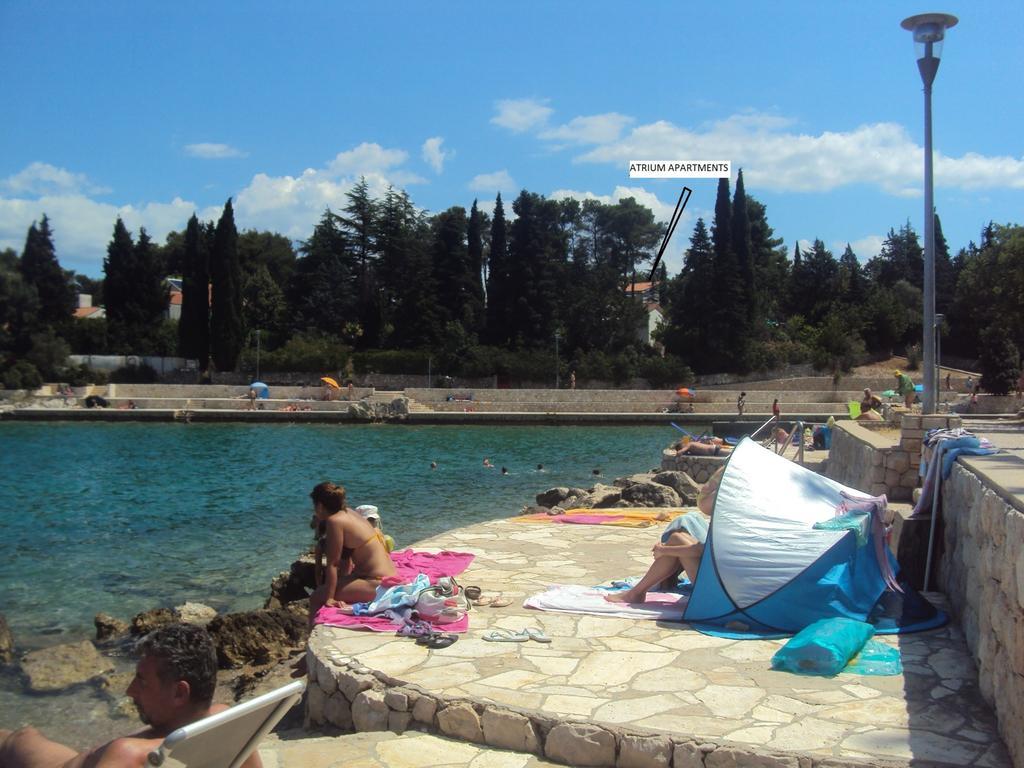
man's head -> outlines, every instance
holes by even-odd
[[[136,667],[136,674],[126,691],[135,704],[142,722],[158,727],[175,724],[190,712],[207,709],[212,701],[216,683],[217,661],[215,648],[211,638],[204,628],[186,624],[174,624],[162,628],[147,635],[138,645],[140,659]]]

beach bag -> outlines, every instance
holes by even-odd
[[[464,617],[469,609],[469,602],[462,587],[451,577],[442,577],[434,584],[421,590],[417,595],[416,602],[413,608],[413,614],[417,619],[424,620],[437,624],[448,624],[458,621]]]

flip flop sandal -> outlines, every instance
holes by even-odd
[[[416,638],[418,639],[426,637],[434,633],[433,626],[424,621],[418,621],[405,624],[397,630],[396,634],[399,636]]]
[[[471,600],[471,605],[478,607],[481,607],[491,605],[496,598],[485,596],[481,596]]]
[[[483,640],[490,642],[500,642],[519,643],[526,642],[530,639],[527,635],[520,633],[514,633],[508,630],[494,630],[484,635]]]
[[[540,629],[533,627],[528,627],[521,631],[519,634],[526,636],[528,638],[540,643],[551,643],[552,639],[545,634]]]
[[[507,607],[507,606],[511,605],[513,601],[509,598],[499,596],[491,599],[489,603],[490,607],[495,608]]]
[[[465,586],[464,591],[465,595],[468,600],[473,601],[480,599],[482,593],[482,589],[478,586]]]
[[[416,640],[417,644],[433,649],[440,649],[448,647],[455,643],[458,639],[457,635],[450,633],[432,633]]]

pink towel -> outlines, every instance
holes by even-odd
[[[387,587],[410,583],[421,573],[428,575],[432,583],[445,576],[455,576],[463,573],[475,557],[472,553],[446,551],[431,553],[408,549],[392,552],[391,556],[396,568],[396,575],[383,580],[382,586]],[[368,615],[357,616],[344,613],[335,607],[324,606],[318,612],[314,623],[356,629],[366,629],[382,632],[394,632],[402,626],[402,622],[394,622],[385,616]],[[449,624],[434,624],[435,631],[462,633],[468,631],[469,621],[467,615],[457,621]]]
[[[456,576],[464,572],[475,556],[470,553],[447,551],[436,553],[423,552],[407,549],[392,552],[391,556],[396,568],[396,576],[384,579],[383,586],[391,586],[412,582],[420,572],[428,575],[432,583],[443,576]]]
[[[625,519],[625,515],[595,515],[580,514],[576,515],[559,515],[551,517],[551,521],[557,523],[595,525],[608,524]]]

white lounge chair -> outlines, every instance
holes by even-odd
[[[165,738],[160,747],[149,753],[148,762],[154,766],[184,766],[188,768],[238,768],[251,754],[266,735],[295,703],[300,700],[306,684],[304,680],[297,681],[175,730]]]

